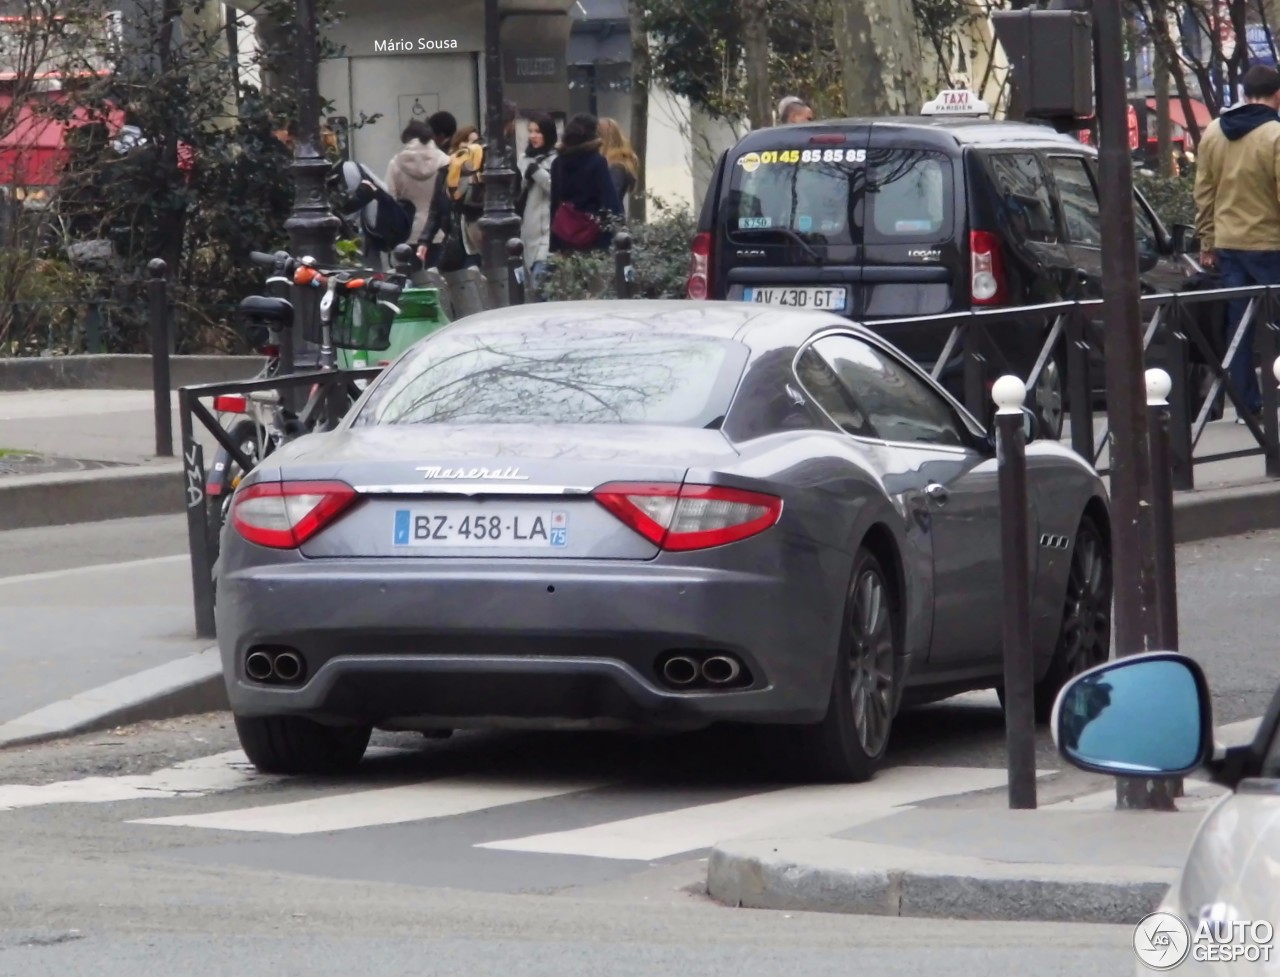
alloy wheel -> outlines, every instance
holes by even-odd
[[[1092,529],[1086,528],[1079,533],[1072,554],[1063,624],[1061,654],[1067,677],[1073,676],[1105,660],[1109,653],[1111,622],[1111,595],[1109,562],[1104,543]]]
[[[1045,364],[1034,387],[1035,407],[1045,434],[1049,439],[1060,440],[1064,419],[1064,396],[1061,372],[1055,359],[1050,358]]]
[[[854,724],[863,750],[870,757],[877,757],[883,752],[889,735],[892,716],[893,696],[894,642],[889,597],[884,580],[875,569],[867,569],[860,576],[855,587],[850,626],[850,688],[852,699]]]

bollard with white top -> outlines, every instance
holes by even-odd
[[[1025,454],[1028,412],[1023,407],[1026,396],[1024,380],[1008,374],[996,380],[991,391],[996,407],[996,425],[1004,598],[1003,643],[1004,685],[1009,801],[1010,809],[1032,809],[1036,808],[1034,669],[1033,649],[1031,637],[1031,565]]]

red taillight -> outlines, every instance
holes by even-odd
[[[247,413],[247,398],[243,396],[222,395],[214,398],[213,405],[215,412],[230,413]]]
[[[261,353],[268,358],[278,358],[280,353],[279,347],[274,345],[266,345],[261,348]]]
[[[809,137],[810,144],[843,144],[847,141],[845,135],[841,134],[822,134]]]
[[[708,298],[711,290],[711,277],[710,268],[713,246],[713,235],[708,232],[699,232],[692,241],[690,269],[687,285],[687,298],[694,300],[704,300]]]
[[[753,536],[776,525],[781,513],[783,500],[770,495],[719,486],[660,483],[613,483],[599,487],[593,494],[598,501],[624,523],[665,551],[685,551],[720,546]]]
[[[332,523],[357,500],[357,494],[350,486],[340,482],[259,482],[244,488],[235,496],[231,512],[231,521],[238,532],[249,542],[265,547],[285,549],[297,548],[318,532]]]
[[[994,233],[983,231],[972,231],[970,235],[971,270],[971,300],[974,305],[996,305],[1005,302],[1007,291],[1001,249],[998,237]]]

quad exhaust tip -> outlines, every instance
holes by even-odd
[[[734,659],[727,656],[714,656],[709,658],[703,663],[701,671],[702,677],[711,684],[720,685],[729,683],[738,677],[741,671],[739,663]]]
[[[245,666],[247,676],[256,681],[266,681],[271,678],[274,672],[274,667],[271,657],[264,652],[256,651],[247,656]]]
[[[688,685],[697,679],[699,672],[698,666],[693,659],[683,656],[674,656],[666,661],[663,666],[663,677],[673,685],[680,686]]]
[[[283,682],[291,682],[299,678],[302,672],[302,661],[299,655],[291,651],[286,651],[277,655],[274,661],[274,676]]]

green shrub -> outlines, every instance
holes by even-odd
[[[657,299],[684,299],[689,263],[689,250],[696,228],[696,219],[687,207],[671,207],[659,198],[650,197],[650,221],[625,228],[632,237],[632,298]],[[550,301],[616,298],[614,251],[593,251],[555,255],[548,263],[548,273],[543,294]]]
[[[1134,185],[1142,194],[1167,228],[1175,224],[1196,224],[1196,206],[1194,200],[1194,169],[1186,175],[1166,177],[1146,172],[1134,172]]]

